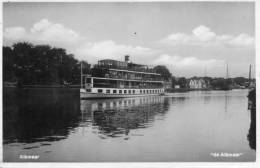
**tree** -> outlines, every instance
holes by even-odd
[[[226,80],[223,78],[217,78],[213,79],[211,84],[214,89],[222,89],[226,87]]]
[[[172,76],[172,75],[166,66],[160,65],[154,67],[155,72],[161,74],[163,78],[163,79],[168,81]]]
[[[32,44],[24,42],[22,43],[15,43],[13,46],[13,52],[15,59],[14,58],[14,63],[16,66],[16,76],[18,80],[18,83],[22,85],[22,84],[27,83],[31,83],[32,77],[31,72],[33,55],[32,52],[33,52],[32,47],[33,47]]]
[[[91,72],[92,76],[101,77],[105,77],[105,73],[106,75],[108,73],[108,69],[102,67],[96,66],[94,66],[91,70]]]
[[[48,45],[37,45],[35,46],[29,43],[24,42],[20,43],[16,43],[11,47],[3,47],[3,54],[4,68],[3,66],[4,81],[11,81],[16,80],[20,85],[45,84],[49,85],[56,84],[66,84],[64,83],[79,84],[80,82],[80,62],[73,57],[75,56],[71,54],[67,54],[65,49],[59,48],[53,48]],[[90,67],[87,62],[83,62],[84,66],[84,72],[90,72]]]
[[[234,83],[241,86],[246,86],[246,85],[249,81],[249,79],[242,77],[237,77],[233,79]]]
[[[15,60],[13,52],[11,47],[3,47],[3,80],[6,81],[15,82],[16,80],[15,72],[15,68],[16,64],[15,66],[14,61],[15,63],[14,58]]]
[[[178,79],[177,84],[180,85],[180,88],[187,88],[188,82],[188,80],[184,77],[182,77]]]
[[[173,75],[171,78],[172,84],[172,88],[175,88],[175,85],[177,85],[177,81],[175,77]]]

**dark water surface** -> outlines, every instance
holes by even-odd
[[[247,108],[247,98],[248,90],[190,92],[186,93],[175,93],[169,96],[159,96],[135,98],[92,100],[80,100],[78,90],[58,89],[34,89],[25,91],[4,90],[3,129],[3,155],[4,161],[72,161],[196,161],[255,161],[255,150],[251,149],[247,137],[250,126],[250,114]],[[20,159],[20,155],[38,155],[39,159]],[[213,154],[221,154],[225,153],[239,155],[238,157],[217,157]]]

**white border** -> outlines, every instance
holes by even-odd
[[[260,138],[259,133],[260,128],[259,125],[260,117],[259,112],[259,108],[257,108],[257,143],[256,162],[228,162],[230,163],[224,162],[128,162],[118,162],[114,163],[110,162],[109,163],[105,162],[101,163],[71,163],[67,162],[59,163],[52,163],[48,162],[44,163],[0,163],[0,167],[12,168],[19,167],[27,168],[31,167],[46,168],[50,167],[57,168],[71,168],[69,167],[78,168],[86,167],[89,168],[122,168],[120,167],[129,168],[159,168],[157,167],[170,168],[174,167],[181,168],[215,168],[219,167],[236,168],[255,168],[260,167],[259,160],[260,162],[259,150],[260,152],[260,147],[258,146]],[[255,2],[255,30],[256,32],[255,37],[256,43],[255,41],[256,51],[256,69],[257,93],[257,107],[260,107],[260,103],[259,98],[260,94],[259,90],[260,84],[259,85],[260,69],[260,58],[257,57],[260,53],[260,46],[257,44],[260,44],[259,38],[260,32],[260,19],[259,21],[260,13],[260,3],[255,0],[225,0],[227,1],[221,0],[218,1],[214,0],[207,0],[207,2]],[[68,0],[53,0],[56,2],[111,2],[111,0],[78,0],[74,1]],[[112,0],[112,2],[145,2],[158,1],[160,0]],[[0,103],[0,107],[2,110],[2,56],[0,58],[1,71],[0,76],[1,77],[0,84],[1,89],[0,94],[1,92]],[[10,0],[13,2],[54,2],[49,0],[45,1],[41,0],[23,0],[25,1],[17,0]],[[2,37],[3,28],[2,13],[3,8],[2,3],[0,4],[1,10],[0,14],[1,18],[1,27],[0,36]],[[0,158],[2,161],[2,139],[0,137]],[[0,114],[0,122],[1,120],[0,129],[2,130],[2,112]],[[175,0],[162,0],[165,1],[177,1]],[[1,38],[0,42],[2,46],[2,40],[4,39]],[[2,137],[2,132],[0,130],[0,136]],[[2,0],[5,2],[11,2],[6,0]],[[2,47],[1,47],[0,51],[2,55]],[[198,0],[194,2],[200,1],[204,1],[202,0]]]

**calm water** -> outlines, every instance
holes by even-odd
[[[255,161],[255,150],[251,149],[247,137],[250,126],[250,114],[247,108],[247,90],[227,91],[212,91],[179,93],[175,93],[169,96],[162,96],[135,98],[97,100],[79,100],[78,94],[66,93],[66,91],[56,91],[39,90],[28,92],[21,94],[19,92],[7,94],[4,98],[4,119],[3,126],[4,142],[3,149],[4,161],[88,161]],[[211,153],[236,153],[241,155],[238,157],[213,157]],[[20,155],[38,155],[40,159],[34,160],[19,159]]]

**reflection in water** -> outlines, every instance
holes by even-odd
[[[247,133],[250,146],[255,150],[255,121],[251,120],[251,125],[248,135],[249,117],[245,112],[247,90],[225,92],[217,91],[177,93],[167,96],[160,96],[114,99],[90,100],[80,100],[78,90],[62,89],[32,89],[28,90],[21,90],[17,92],[4,90],[3,109],[4,161],[25,161],[18,158],[19,154],[27,154],[31,153],[40,155],[39,161],[220,161],[210,155],[211,152],[240,152],[244,154],[239,158],[220,158],[226,161],[252,161],[255,156],[255,151],[249,148],[246,138]]]
[[[60,90],[56,91],[50,90],[40,90],[37,89],[33,90],[20,90],[18,95],[16,91],[8,91],[8,96],[5,97],[3,104],[4,104],[3,113],[3,130],[4,144],[17,142],[24,143],[28,143],[48,141],[55,141],[59,140],[64,139],[68,136],[69,131],[74,128],[78,126],[78,115],[80,112],[80,108],[79,99],[73,94],[69,93],[65,94]],[[48,143],[43,145],[49,145]]]
[[[224,106],[224,115],[226,120],[228,120],[230,116],[229,116],[228,112],[229,112],[228,106],[229,108],[229,104],[230,94],[229,96],[230,92],[231,91],[225,91],[224,98],[225,101],[223,102],[225,103]]]
[[[251,119],[249,131],[247,137],[249,142],[249,146],[252,147],[250,148],[256,150],[256,91],[255,89],[250,91],[248,97],[249,105],[248,109],[249,107]]]
[[[206,105],[210,103],[211,97],[210,95],[205,95],[204,98],[204,104]]]
[[[227,90],[225,93],[225,114],[227,114],[228,100]]]
[[[248,138],[250,148],[256,150],[256,121],[254,117],[253,121],[251,118],[250,126],[247,138]]]
[[[155,119],[156,115],[164,115],[169,108],[169,104],[168,99],[160,96],[153,97],[146,97],[134,98],[118,99],[96,100],[90,101],[92,100],[81,100],[81,112],[88,115],[83,115],[87,118],[83,119],[86,121],[92,121],[92,127],[98,129],[98,134],[104,135],[107,137],[100,136],[100,138],[129,136],[128,135],[132,129],[136,129],[150,127]]]

